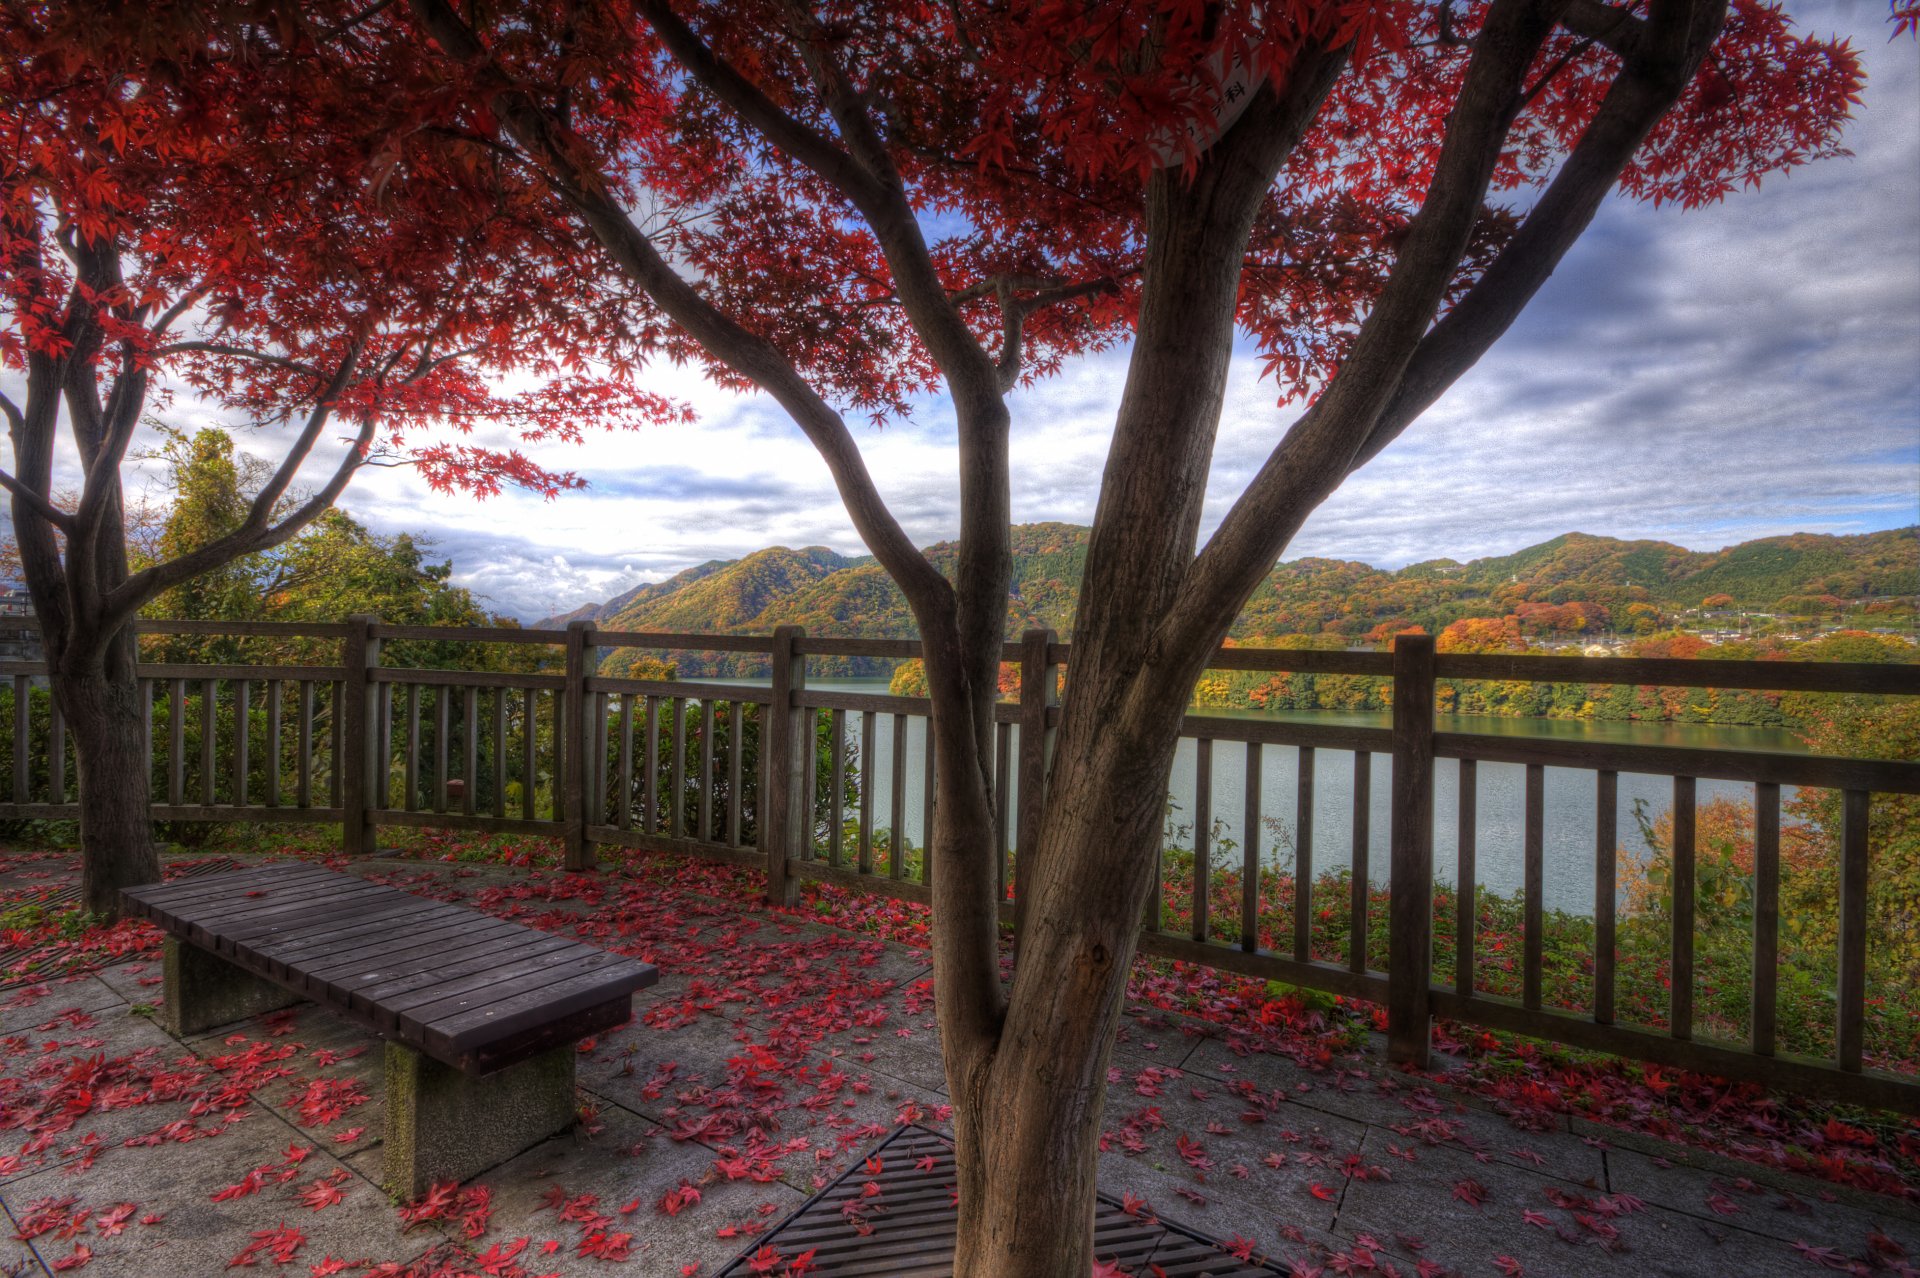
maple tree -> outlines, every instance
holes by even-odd
[[[933,956],[958,1155],[958,1274],[1085,1275],[1101,1095],[1161,820],[1161,797],[1189,693],[1230,623],[1311,511],[1436,400],[1511,324],[1615,188],[1642,199],[1699,206],[1775,170],[1831,153],[1861,77],[1846,46],[1799,36],[1778,9],[1750,0],[1497,0],[1485,5],[1116,0],[1088,5],[674,3],[654,0],[582,8],[525,0],[471,13],[441,0],[415,0],[386,26],[398,46],[437,49],[448,93],[436,102],[546,176],[679,343],[724,382],[769,393],[820,450],[862,538],[905,596],[922,638],[937,757]],[[991,740],[1009,575],[1009,392],[1080,353],[1128,339],[1132,344],[1075,618],[1071,673],[1033,848],[1020,870],[1021,951],[1010,992],[999,982]],[[846,415],[886,416],[934,386],[950,395],[957,424],[960,537],[945,573],[913,547],[866,470]],[[1234,333],[1250,333],[1284,396],[1309,402],[1203,548],[1195,543]]]
[[[583,481],[533,463],[512,439],[576,439],[592,425],[657,420],[680,411],[629,378],[635,346],[596,273],[579,269],[589,241],[555,226],[553,193],[490,164],[479,140],[414,156],[367,154],[364,135],[331,126],[384,118],[393,85],[337,78],[292,55],[308,37],[298,23],[237,25],[215,36],[187,10],[143,10],[122,26],[83,6],[15,5],[0,18],[0,263],[0,368],[12,375],[1,403],[12,437],[13,465],[0,479],[11,498],[14,541],[43,635],[53,695],[72,733],[78,765],[84,901],[99,914],[117,912],[119,888],[158,878],[144,790],[125,781],[144,772],[133,619],[144,605],[236,560],[283,545],[315,521],[366,464],[414,465],[431,485],[489,493],[508,483],[553,495]],[[123,468],[145,415],[167,411],[178,392],[222,412],[236,428],[288,438],[232,521],[144,563],[130,561]],[[71,503],[60,500],[55,483],[78,486]]]
[[[866,545],[902,591],[922,638],[937,758],[932,955],[958,1157],[959,1274],[1081,1276],[1088,1272],[1096,1145],[1107,1064],[1153,868],[1166,777],[1190,691],[1233,619],[1310,512],[1445,392],[1510,326],[1611,193],[1696,207],[1778,170],[1832,153],[1861,76],[1845,44],[1800,36],[1779,9],[1754,0],[1525,0],[1252,4],[1181,0],[990,4],[508,0],[482,7],[413,0],[404,5],[305,4],[283,22],[334,94],[384,95],[359,128],[374,173],[486,161],[565,211],[526,240],[588,233],[645,349],[701,363],[720,384],[768,393],[818,448]],[[1070,679],[1031,855],[1020,868],[1021,948],[1010,992],[1000,982],[991,751],[1009,556],[1010,392],[1081,353],[1131,344],[1074,627]],[[868,472],[848,417],[887,418],[936,388],[952,399],[961,531],[944,571],[913,546]],[[1203,548],[1196,531],[1235,333],[1249,333],[1283,398],[1306,404]]]

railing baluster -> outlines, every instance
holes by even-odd
[[[281,754],[283,731],[283,685],[279,679],[269,679],[266,684],[267,707],[265,775],[266,785],[265,803],[269,807],[280,807],[282,791]]]
[[[1780,868],[1780,792],[1778,783],[1758,783],[1755,787],[1755,847],[1753,973],[1750,1015],[1750,1049],[1762,1057],[1774,1055],[1777,1024],[1777,974]]]
[[[1673,1038],[1687,1040],[1692,1038],[1696,889],[1695,839],[1696,823],[1696,783],[1693,777],[1675,777],[1673,783],[1672,828],[1672,925],[1670,983],[1670,1033]]]
[[[830,729],[833,746],[830,780],[830,827],[827,832],[828,863],[835,867],[842,866],[846,800],[845,749],[845,711],[837,709],[830,711]]]
[[[931,885],[932,874],[936,796],[936,745],[931,717],[925,720],[925,735],[923,793],[923,849],[919,881],[924,885]]]
[[[1543,904],[1544,842],[1544,766],[1536,764],[1526,766],[1525,783],[1523,873],[1524,884],[1523,959],[1523,1006],[1531,1011],[1541,1007],[1544,930]]]
[[[522,817],[527,820],[536,820],[538,809],[538,741],[537,728],[538,690],[533,688],[523,690],[522,705]]]
[[[861,776],[858,843],[856,850],[858,872],[871,875],[873,867],[873,804],[876,775],[874,764],[874,751],[876,716],[874,712],[869,711],[862,714],[861,754],[860,758]]]
[[[608,718],[608,693],[595,691],[587,699],[587,708],[593,725],[588,738],[592,753],[586,778],[587,800],[584,818],[587,826],[605,825],[607,820],[609,727]]]
[[[392,730],[394,684],[381,681],[374,686],[376,737],[372,776],[373,788],[370,800],[372,807],[377,810],[389,809],[392,805]]]
[[[1610,769],[1597,772],[1596,797],[1596,826],[1595,939],[1593,1015],[1598,1024],[1612,1024],[1615,1017],[1618,773]]]
[[[302,809],[311,807],[311,790],[314,758],[313,743],[314,711],[314,686],[312,680],[301,680],[298,685],[296,805]],[[176,707],[178,704],[178,681],[176,681]],[[176,737],[176,759],[178,754]]]
[[[1259,893],[1262,768],[1262,745],[1251,741],[1245,748],[1244,814],[1242,848],[1241,950],[1250,953],[1258,952]]]
[[[1195,744],[1195,792],[1193,866],[1193,895],[1191,905],[1190,934],[1195,941],[1207,941],[1210,930],[1210,894],[1212,831],[1212,738],[1197,738]]]
[[[623,693],[621,699],[617,776],[617,789],[615,801],[615,820],[618,828],[624,830],[631,829],[634,731],[634,694]]]
[[[217,681],[204,678],[201,682],[201,775],[202,803],[207,806],[215,805],[217,792],[216,779],[217,715]]]
[[[1297,748],[1296,824],[1294,896],[1294,956],[1296,961],[1307,962],[1312,958],[1313,821],[1315,750],[1310,745]]]
[[[410,812],[420,809],[420,789],[419,785],[421,741],[420,685],[409,683],[406,689],[406,741],[403,765],[403,810]]]
[[[1475,989],[1477,925],[1477,761],[1462,758],[1458,761],[1457,838],[1456,953],[1455,989],[1462,996],[1471,997]]]
[[[347,753],[345,749],[345,684],[341,681],[331,681],[329,685],[329,698],[331,757],[329,795],[331,806],[344,807],[345,766]]]
[[[701,701],[701,765],[698,795],[699,803],[697,837],[704,842],[712,842],[713,828],[715,753],[715,726],[716,722],[715,703],[711,697],[703,697]]]
[[[15,676],[12,682],[13,692],[13,772],[12,785],[13,803],[26,805],[30,800],[30,741],[31,678],[27,676]],[[179,753],[177,746],[170,756],[170,762],[177,764]],[[177,725],[179,716],[176,712],[172,721]],[[178,803],[177,797],[171,801]]]
[[[49,802],[62,805],[65,801],[65,790],[66,736],[64,720],[57,698],[50,698],[49,787]]]
[[[890,825],[888,863],[889,877],[898,880],[902,877],[904,842],[904,810],[906,798],[905,777],[907,716],[903,714],[894,714],[892,725],[890,771]]]
[[[437,684],[434,688],[434,767],[432,782],[433,812],[440,814],[447,813],[450,748],[452,686]]]
[[[235,807],[247,806],[249,789],[250,703],[250,679],[233,680],[233,709],[234,713],[232,802]]]
[[[492,762],[494,774],[492,792],[494,817],[500,818],[506,817],[508,775],[507,752],[508,688],[497,687],[492,690],[493,719]]]
[[[169,700],[169,753],[168,802],[176,806],[184,804],[185,790],[185,718],[186,714],[185,679],[170,679]]]
[[[661,698],[649,696],[645,702],[645,748],[642,829],[649,834],[657,833],[663,828],[660,813],[659,776],[658,762],[660,733],[659,712]]]
[[[997,869],[997,902],[1004,903],[1008,900],[1010,835],[1012,831],[1011,779],[1013,767],[1011,741],[1012,723],[995,724],[994,747],[995,788],[994,793],[994,814],[995,854]]]
[[[735,700],[729,704],[728,795],[726,814],[725,839],[728,846],[741,847],[743,798],[742,794],[746,717],[749,703]]]
[[[153,681],[148,678],[140,678],[138,683],[141,706],[143,772],[142,777],[142,792],[151,803],[154,762],[152,717],[154,704]]]
[[[475,815],[478,785],[478,749],[479,745],[478,688],[470,685],[463,689],[462,717],[463,753],[463,814]]]
[[[1348,944],[1348,969],[1357,973],[1366,971],[1367,961],[1370,830],[1371,751],[1355,751],[1353,764],[1352,867],[1350,881],[1350,930]]]
[[[1866,980],[1871,795],[1866,791],[1850,789],[1843,792],[1840,867],[1837,994],[1837,1059],[1840,1070],[1858,1074],[1863,1063]]]
[[[685,832],[685,775],[686,729],[685,698],[676,697],[671,700],[671,775],[672,791],[669,809],[669,835],[676,839],[684,838]]]
[[[802,827],[799,840],[801,859],[808,861],[817,859],[816,825],[818,802],[818,742],[819,722],[817,709],[804,707],[800,712],[798,729],[804,757],[803,776]],[[833,754],[838,757],[837,743]]]

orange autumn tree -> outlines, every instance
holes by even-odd
[[[0,400],[11,436],[12,462],[0,475],[11,502],[13,541],[42,631],[53,697],[72,733],[78,767],[83,903],[98,914],[118,913],[118,889],[160,877],[141,777],[144,712],[135,672],[134,616],[147,601],[234,560],[285,543],[331,505],[365,464],[414,465],[430,485],[489,493],[508,483],[553,495],[582,481],[532,463],[512,441],[577,437],[592,426],[660,419],[676,409],[631,385],[637,343],[589,262],[590,239],[569,231],[554,193],[495,162],[484,140],[448,138],[430,152],[369,151],[366,133],[337,127],[391,121],[399,85],[342,79],[287,54],[304,39],[296,24],[241,25],[215,38],[189,14],[156,7],[100,12],[88,5],[15,4],[0,11]],[[217,409],[279,456],[237,527],[133,571],[122,472],[145,416],[165,413],[185,396]],[[490,437],[468,442],[460,434],[483,424]]]
[[[970,1278],[1085,1278],[1106,1067],[1154,865],[1166,780],[1190,690],[1235,616],[1310,513],[1433,404],[1513,323],[1611,194],[1695,208],[1782,169],[1832,154],[1861,77],[1846,46],[1797,34],[1782,10],[1756,0],[1291,0],[1277,5],[1213,0],[889,0],[510,0],[366,5],[323,0],[297,6],[314,57],[344,83],[396,83],[397,118],[368,146],[371,155],[409,157],[477,139],[500,166],[555,195],[560,233],[592,235],[605,277],[627,288],[636,326],[725,385],[764,392],[819,449],[859,534],[907,599],[922,639],[937,767],[933,862],[933,956],[945,1071],[955,1108],[959,1274]],[[992,741],[1010,557],[1011,392],[1088,352],[1124,346],[1126,366],[1077,606],[1069,685],[1021,891],[1025,930],[1011,990],[999,981]],[[894,415],[935,390],[952,402],[959,539],[944,571],[916,548],[870,473],[851,420]],[[1203,546],[1197,534],[1229,361],[1240,336],[1253,344],[1289,416],[1274,415],[1273,451]]]

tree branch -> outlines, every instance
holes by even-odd
[[[1560,18],[1560,24],[1571,32],[1606,47],[1627,62],[1639,57],[1648,38],[1648,21],[1637,17],[1628,9],[1609,4],[1602,0],[1570,0]]]
[[[1309,512],[1337,487],[1391,395],[1463,258],[1531,63],[1567,0],[1494,0],[1479,34],[1424,203],[1411,224],[1392,272],[1341,366],[1315,406],[1295,422],[1189,568],[1158,632],[1160,648],[1176,660],[1203,659],[1223,618],[1233,615]]]
[[[702,85],[780,150],[794,158],[857,204],[864,200],[878,199],[883,194],[875,176],[831,140],[792,117],[702,41],[664,0],[640,0],[637,6],[675,60]]]
[[[362,416],[354,441],[326,485],[275,525],[254,519],[268,490],[257,496],[243,525],[199,548],[134,574],[102,600],[103,630],[109,634],[130,619],[148,600],[205,572],[247,555],[269,550],[287,541],[333,505],[351,481],[374,437],[377,418],[371,413]],[[281,492],[293,476],[284,460],[275,480]]]
[[[185,353],[203,353],[243,359],[308,375],[320,382],[326,381],[328,374],[306,362],[243,347],[207,341],[195,340],[168,344],[154,349],[155,356]]]
[[[0,469],[0,486],[31,508],[36,515],[71,536],[75,526],[74,517],[56,506],[44,496],[34,490],[6,471]]]
[[[1427,332],[1409,361],[1397,390],[1349,466],[1349,474],[1374,458],[1441,396],[1507,331],[1589,224],[1641,143],[1686,87],[1716,37],[1725,11],[1721,2],[1690,6],[1678,17],[1671,12],[1617,76],[1577,145],[1513,236],[1460,301]]]
[[[616,264],[697,343],[771,395],[801,428],[825,460],[860,535],[916,608],[931,620],[953,615],[952,588],[912,543],[885,505],[844,422],[771,343],[745,329],[702,296],[667,264],[650,240],[606,193],[609,185],[600,174],[581,170],[575,153],[541,109],[494,65],[476,35],[445,0],[410,0],[414,12],[436,43],[451,57],[473,68],[491,89],[492,107],[506,130],[536,162],[560,175],[560,188]]]

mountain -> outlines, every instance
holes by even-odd
[[[1861,609],[1906,617],[1920,593],[1920,527],[1851,536],[1796,534],[1747,542],[1714,552],[1695,552],[1664,542],[1569,533],[1513,554],[1470,561],[1430,560],[1390,572],[1358,562],[1309,557],[1280,563],[1257,589],[1231,631],[1246,642],[1292,634],[1331,634],[1353,639],[1416,623],[1436,632],[1457,619],[1514,615],[1566,628],[1568,618],[1589,630],[1649,630],[1703,607],[1826,616]],[[583,616],[610,630],[694,633],[766,633],[778,624],[801,624],[813,635],[910,638],[917,632],[903,598],[872,557],[846,557],[821,547],[773,547],[734,561],[711,561],[667,579],[535,624],[550,627]],[[1012,531],[1014,578],[1008,600],[1007,634],[1038,625],[1069,633],[1085,560],[1087,529],[1067,523],[1017,525]],[[753,658],[734,654],[676,654],[683,676],[757,673]],[[816,673],[882,673],[889,663],[850,659],[816,663]],[[942,542],[925,551],[940,570],[950,571],[956,547]],[[623,668],[625,657],[610,653],[609,674]]]

